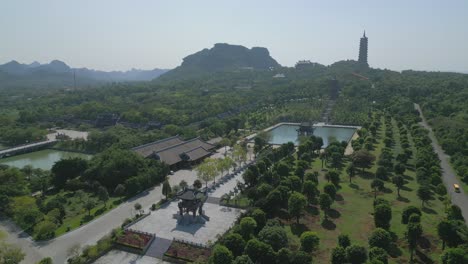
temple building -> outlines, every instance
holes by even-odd
[[[188,167],[198,163],[206,157],[210,156],[215,147],[215,146],[204,141],[199,138],[195,138],[187,141],[182,140],[179,136],[172,137],[153,142],[133,148],[131,149],[138,154],[146,158],[152,158],[163,162],[169,165],[171,169],[176,170],[184,167]]]
[[[367,61],[368,55],[368,38],[366,37],[365,30],[363,36],[360,40],[359,53],[358,62],[362,65],[368,67],[368,59]]]

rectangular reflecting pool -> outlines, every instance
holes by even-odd
[[[62,151],[56,150],[47,149],[28,153],[0,159],[0,164],[3,164],[14,167],[21,168],[27,165],[30,165],[34,168],[38,168],[46,170],[50,170],[54,164],[56,162],[63,158],[78,157],[85,159],[91,159],[92,155],[85,154],[72,152]]]
[[[345,127],[331,126],[314,126],[314,135],[322,138],[324,143],[323,148],[327,147],[329,143],[334,140],[339,141],[339,142],[344,141],[349,142],[356,130],[356,128]],[[269,143],[272,144],[283,144],[288,142],[292,142],[296,145],[299,145],[299,138],[298,133],[299,125],[283,124],[268,131],[267,132],[270,138]]]

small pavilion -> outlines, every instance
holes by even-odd
[[[182,217],[184,213],[188,213],[192,212],[194,217],[196,217],[197,209],[199,215],[203,215],[203,204],[207,199],[207,195],[203,192],[196,189],[186,188],[176,194],[176,198],[182,200],[178,203],[179,213]]]
[[[299,135],[312,135],[314,131],[313,124],[313,122],[302,122],[300,125],[299,129],[297,130]]]

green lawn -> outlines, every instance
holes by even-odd
[[[339,189],[337,199],[333,205],[330,213],[329,222],[322,224],[323,214],[317,206],[312,206],[301,220],[299,225],[290,222],[286,229],[293,244],[297,244],[298,237],[303,230],[311,230],[317,232],[321,240],[320,248],[314,257],[317,263],[329,263],[331,250],[337,245],[337,236],[342,233],[350,236],[353,243],[368,247],[368,237],[374,228],[373,211],[373,203],[374,193],[370,186],[372,179],[357,175],[350,184],[344,169],[341,175],[341,189]],[[410,260],[404,235],[407,226],[400,223],[403,208],[409,205],[413,205],[421,208],[421,201],[417,198],[416,191],[419,186],[416,181],[414,171],[405,171],[405,176],[407,183],[400,192],[402,197],[398,199],[396,187],[390,182],[385,182],[386,191],[378,193],[378,197],[384,198],[391,202],[392,210],[391,231],[395,233],[398,238],[396,243],[398,247],[393,249],[388,263],[406,263]],[[437,238],[436,227],[437,223],[444,217],[444,204],[436,197],[423,208],[422,224],[425,237],[421,241],[418,251],[432,259],[436,264],[441,250],[441,241]],[[378,158],[384,146],[383,140],[385,127],[384,121],[379,131],[378,141],[372,153]],[[313,162],[311,170],[320,171],[319,188],[322,191],[326,181],[324,177],[325,171],[321,171],[321,161],[317,159]],[[400,142],[399,130],[393,121],[396,144]],[[373,173],[377,170],[375,164],[369,171]],[[399,145],[394,147],[395,153],[400,152]]]
[[[66,213],[61,225],[56,229],[55,233],[56,237],[79,227],[96,218],[112,209],[117,205],[121,203],[122,197],[110,197],[105,206],[103,202],[99,202],[97,198],[93,195],[89,193],[85,193],[86,195],[81,200],[74,196],[74,192],[67,191],[63,191],[55,195],[47,196],[45,203],[46,203],[55,197],[59,195],[65,198],[67,202],[64,204]],[[90,215],[88,217],[88,211],[84,207],[84,201],[91,198],[98,201],[95,207],[90,211]]]

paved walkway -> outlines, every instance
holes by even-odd
[[[152,188],[130,199],[111,211],[87,224],[79,228],[47,242],[35,242],[28,236],[20,236],[22,233],[14,224],[7,220],[0,221],[0,229],[6,231],[9,235],[7,239],[12,243],[16,244],[21,247],[26,254],[26,260],[22,263],[36,263],[44,256],[52,257],[56,264],[65,263],[68,249],[75,245],[83,246],[93,244],[102,237],[118,226],[127,218],[131,217],[134,213],[134,204],[138,202],[144,209],[148,209],[154,203],[156,203],[163,198],[161,185]],[[186,180],[190,185],[196,177],[196,172],[188,170],[180,170],[169,176],[169,181],[171,185],[179,184],[181,180]]]
[[[58,264],[65,263],[68,256],[67,251],[73,246],[78,245],[82,248],[86,245],[90,245],[95,243],[101,238],[110,232],[111,230],[120,226],[126,218],[133,216],[135,203],[140,203],[143,209],[148,210],[154,202],[156,203],[163,198],[162,191],[162,185],[159,185],[143,192],[136,196],[131,198],[114,209],[96,219],[81,227],[52,240],[44,242],[35,242],[26,234],[25,234],[10,221],[4,219],[0,221],[0,230],[4,231],[8,234],[7,241],[20,246],[26,255],[26,259],[21,263],[35,263],[39,261],[44,257],[52,257],[54,262]],[[181,180],[186,180],[188,184],[192,184],[196,177],[196,172],[192,170],[180,170],[169,176],[169,181],[171,185],[175,185],[179,184]],[[213,156],[218,157],[223,157],[224,147]]]
[[[162,259],[164,254],[168,249],[172,242],[172,240],[159,237],[155,237],[154,241],[152,243],[146,252],[145,256],[150,256],[150,257]]]
[[[464,192],[463,188],[460,188],[460,193],[455,193],[453,185],[454,183],[460,184],[460,182],[453,170],[449,162],[449,156],[445,154],[443,150],[439,144],[431,128],[428,124],[425,118],[419,105],[415,103],[415,109],[418,110],[422,118],[422,122],[420,124],[424,127],[429,130],[429,136],[432,141],[432,145],[439,158],[441,162],[441,166],[443,171],[443,181],[447,187],[448,193],[451,197],[452,203],[460,207],[465,221],[468,221],[468,196]]]

